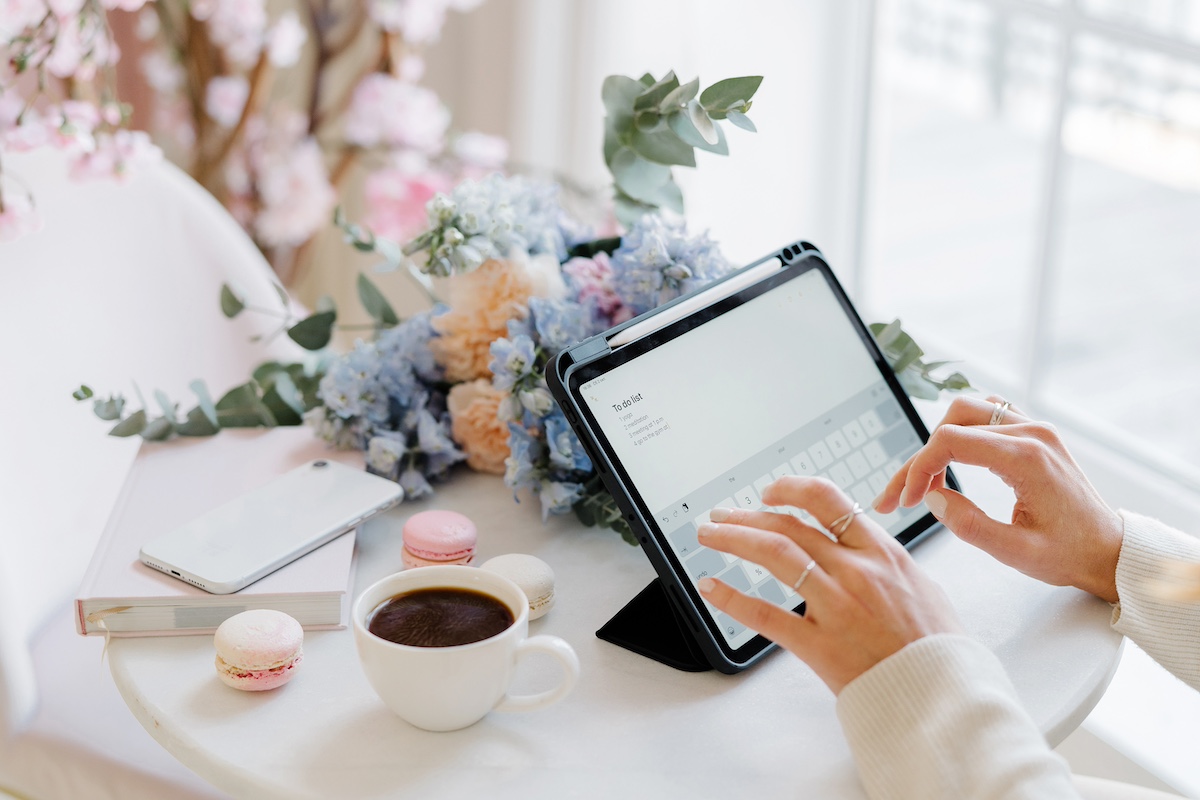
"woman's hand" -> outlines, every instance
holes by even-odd
[[[936,633],[961,632],[961,627],[945,593],[915,563],[903,547],[866,515],[854,515],[837,540],[791,515],[762,511],[713,509],[710,522],[699,527],[700,544],[745,558],[763,566],[787,586],[802,582],[798,590],[807,603],[804,617],[763,600],[749,597],[718,580],[706,578],[699,582],[700,591],[716,608],[781,645],[809,664],[835,694],[860,674],[917,639]],[[789,475],[765,488],[763,502],[773,507],[788,506],[804,509],[826,528],[841,529],[835,522],[852,511],[852,503],[830,480]]]
[[[1026,574],[1050,584],[1076,586],[1109,602],[1118,602],[1115,574],[1123,536],[1123,521],[1101,500],[1050,424],[1032,421],[997,397],[985,401],[962,397],[956,399],[926,444],[895,475],[874,503],[877,510],[887,514],[901,505],[911,508],[923,500],[936,517],[958,536]],[[990,518],[969,500],[944,485],[945,468],[953,462],[981,466],[990,470],[1014,490],[1017,498],[1009,525]],[[1000,415],[997,424],[991,424],[994,414]]]

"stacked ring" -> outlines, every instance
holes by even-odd
[[[817,563],[814,559],[810,561],[792,587],[794,591],[799,592],[802,585],[812,572],[817,566]]]
[[[1010,401],[999,401],[994,403],[994,409],[988,425],[993,426],[1000,424],[1011,405]]]
[[[855,502],[851,510],[833,521],[828,528],[836,540],[840,540],[851,524],[856,516],[865,513],[859,503]]]

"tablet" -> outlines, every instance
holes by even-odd
[[[549,387],[589,453],[606,487],[613,494],[680,614],[689,622],[701,651],[716,669],[734,673],[757,661],[773,644],[705,602],[695,584],[708,575],[777,605],[803,614],[803,598],[760,566],[698,545],[697,530],[713,507],[762,508],[762,489],[784,474],[817,475],[831,479],[899,541],[909,547],[940,526],[923,505],[880,516],[870,505],[897,469],[929,438],[926,428],[820,252],[807,242],[796,242],[710,286],[563,351],[548,372]],[[809,516],[796,509],[774,509],[795,514],[815,525]]]

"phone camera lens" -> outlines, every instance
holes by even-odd
[[[323,460],[318,460],[313,463],[313,466],[319,468],[327,466],[328,462]]]

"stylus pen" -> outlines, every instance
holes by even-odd
[[[607,340],[610,348],[616,348],[627,344],[677,321],[699,309],[735,293],[783,267],[782,260],[776,256],[757,265],[668,308],[646,320],[623,329]]]

